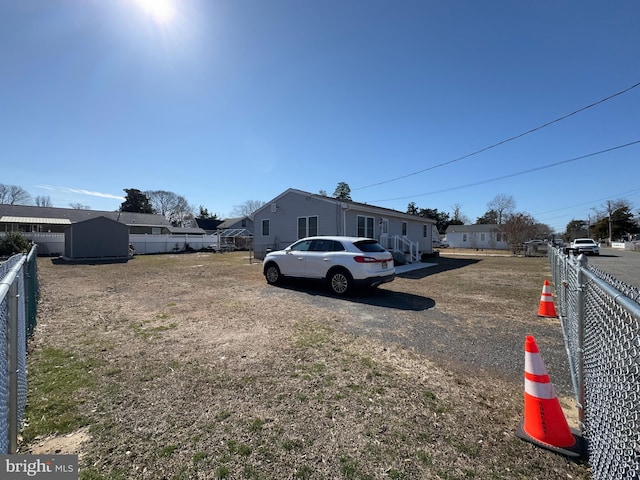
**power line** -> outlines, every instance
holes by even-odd
[[[526,174],[561,165],[591,157],[632,146],[640,143],[640,139],[626,144],[620,145],[596,152],[591,153],[577,157],[548,164],[522,171],[510,174],[492,178],[472,183],[440,190],[426,193],[379,200],[373,200],[369,203],[373,203],[400,200],[448,192],[480,185],[492,182]]]
[[[640,192],[640,188],[634,189],[629,191],[620,193],[615,195],[611,195],[587,202],[582,203],[570,206],[568,206],[535,214],[534,216],[542,215],[559,211],[592,204],[603,201],[612,199],[614,196],[619,197],[625,196],[633,193]]]
[[[361,190],[390,183],[399,180],[413,176],[441,167],[458,162],[465,159],[479,154],[507,143],[518,139],[547,127],[564,120],[579,113],[603,103],[628,92],[640,86],[640,82],[631,86],[614,94],[558,118],[519,134],[455,159],[440,163],[424,169],[387,180],[357,188],[351,189],[355,191]]]

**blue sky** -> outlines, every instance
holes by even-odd
[[[513,195],[517,209],[562,232],[571,219],[586,219],[609,200],[624,198],[640,209],[640,143],[579,160],[573,159],[640,140],[640,86],[521,138],[464,158],[460,158],[545,124],[640,83],[640,3],[631,1],[519,1],[243,0],[0,0],[0,183],[21,186],[33,196],[46,195],[59,208],[76,202],[101,210],[117,210],[126,188],[172,191],[224,218],[247,200],[268,201],[288,188],[332,194],[339,182],[349,183],[353,200],[405,211],[409,203],[450,213],[456,204],[472,222],[487,211],[487,204],[498,194]]]

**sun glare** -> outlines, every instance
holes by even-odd
[[[172,0],[134,0],[134,2],[143,12],[151,17],[156,23],[165,25],[171,23],[176,13]]]

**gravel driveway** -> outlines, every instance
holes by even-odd
[[[275,296],[296,296],[297,300],[315,306],[345,313],[343,327],[348,331],[364,337],[373,337],[412,349],[453,370],[465,374],[476,371],[479,378],[494,375],[509,381],[522,383],[524,358],[523,346],[525,335],[534,335],[540,346],[543,357],[559,395],[574,396],[559,320],[537,317],[542,281],[539,291],[522,293],[522,301],[531,309],[523,315],[512,310],[500,313],[501,289],[488,282],[485,291],[480,293],[487,303],[493,298],[498,311],[483,312],[481,307],[458,312],[438,299],[446,277],[455,272],[462,274],[466,268],[479,268],[483,262],[487,265],[496,260],[449,258],[441,257],[436,265],[401,275],[387,287],[370,292],[364,291],[350,298],[337,298],[318,285],[306,282],[291,281],[269,293]],[[432,287],[433,295],[420,295],[412,292],[429,291]],[[467,299],[459,298],[460,303],[466,303]],[[541,259],[528,259],[539,263]]]

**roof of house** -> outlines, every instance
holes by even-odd
[[[225,219],[219,224],[217,228],[220,230],[231,228],[235,225],[243,220],[247,220],[251,221],[249,217],[244,216],[246,217],[241,217]]]
[[[343,204],[347,207],[382,214],[392,215],[398,217],[404,217],[416,221],[436,224],[436,220],[430,218],[414,215],[396,210],[358,202],[350,200],[343,200],[319,194],[315,194],[292,188],[290,188],[279,195],[259,209],[257,210],[259,211],[266,208],[271,208],[271,204],[277,201],[289,193],[293,193],[307,197],[312,197],[319,200],[327,201],[333,203],[339,202]]]
[[[497,224],[473,224],[471,225],[449,225],[446,230],[446,233],[467,233],[484,232],[488,232],[499,231],[501,228],[501,226]]]
[[[205,230],[216,230],[218,227],[222,222],[221,220],[215,219],[205,218],[207,219],[201,218],[196,218],[194,219],[196,226]]]
[[[74,223],[98,217],[103,216],[127,225],[139,225],[170,226],[170,222],[162,215],[129,212],[107,211],[33,206],[0,204],[0,222],[8,223],[61,224],[65,224]],[[18,217],[20,221],[16,220]]]
[[[206,231],[201,228],[195,227],[178,227],[170,226],[166,228],[173,234],[206,234]]]

